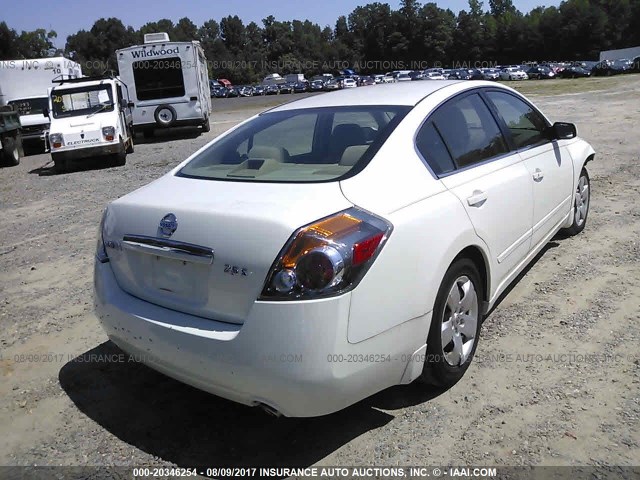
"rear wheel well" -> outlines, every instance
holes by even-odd
[[[457,259],[466,258],[472,261],[475,265],[479,272],[484,285],[484,298],[482,299],[485,303],[488,302],[490,285],[489,280],[489,274],[485,258],[481,250],[475,246],[468,246],[460,252],[452,262],[453,264]]]

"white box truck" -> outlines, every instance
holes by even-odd
[[[144,36],[144,45],[135,45],[116,51],[119,75],[123,82],[128,85],[129,93],[134,104],[133,115],[133,124],[136,131],[141,131],[147,136],[151,136],[156,128],[166,128],[185,125],[200,126],[205,133],[210,130],[209,118],[211,111],[211,102],[207,64],[203,49],[198,41],[184,42],[171,42],[167,33],[151,33]]]
[[[48,91],[52,86],[54,80],[63,78],[70,79],[82,77],[82,70],[80,64],[63,57],[20,60],[6,60],[0,62],[0,105],[10,105],[20,114],[22,140],[26,146],[43,148],[47,148],[47,133],[49,129],[50,120],[47,114],[48,98]]]

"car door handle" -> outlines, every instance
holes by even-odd
[[[472,195],[471,196],[467,198],[468,205],[471,206],[479,207],[483,205],[487,199],[487,195],[485,192],[478,190],[474,190]]]
[[[544,173],[539,169],[536,169],[533,174],[532,176],[534,181],[538,182],[542,181],[544,177]]]

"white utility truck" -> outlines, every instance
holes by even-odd
[[[52,158],[57,172],[63,172],[68,170],[72,161],[106,157],[111,165],[122,166],[126,161],[126,155],[134,150],[132,130],[132,107],[126,85],[117,77],[105,75],[98,77],[85,77],[81,79],[63,81],[50,89],[49,106],[51,121],[49,139]]]
[[[63,57],[20,60],[6,60],[0,62],[0,105],[11,105],[20,115],[22,141],[27,146],[47,150],[46,140],[50,121],[47,114],[48,98],[48,90],[51,86],[53,80],[63,78],[71,79],[83,77],[81,67],[78,63]]]
[[[136,131],[142,131],[145,136],[152,136],[155,128],[166,128],[178,126],[201,126],[204,132],[210,131],[209,117],[211,112],[211,102],[207,64],[203,49],[198,41],[184,42],[171,42],[167,33],[151,33],[144,36],[144,45],[135,45],[116,51],[120,79],[128,85],[131,99],[134,103],[133,116],[133,124]]]

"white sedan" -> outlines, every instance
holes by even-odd
[[[95,263],[95,309],[107,335],[115,344],[160,372],[211,393],[284,416],[315,416],[332,413],[390,386],[418,381],[447,387],[459,381],[474,357],[483,318],[514,279],[560,229],[571,235],[580,233],[586,225],[590,196],[587,163],[595,157],[593,147],[578,137],[572,123],[552,123],[532,103],[511,88],[490,82],[441,81],[383,85],[375,89],[350,89],[284,104],[249,119],[213,140],[163,177],[107,205],[101,224]]]
[[[501,70],[499,75],[501,80],[527,80],[528,76],[526,72],[517,67],[508,67]]]

